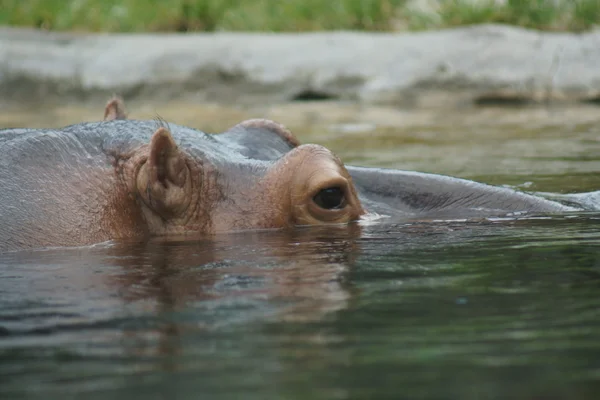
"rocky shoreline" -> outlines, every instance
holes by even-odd
[[[191,34],[94,34],[60,33],[11,28],[0,28],[0,92],[5,103],[106,99],[111,93],[119,93],[128,100],[189,99],[200,101],[251,104],[256,102],[277,103],[302,100],[333,100],[414,108],[474,104],[573,103],[600,103],[600,30],[583,34],[540,32],[499,25],[480,25],[439,31],[404,33],[327,32],[296,34],[205,33]]]

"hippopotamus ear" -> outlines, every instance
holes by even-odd
[[[124,104],[122,99],[114,95],[107,103],[105,107],[103,121],[121,120],[126,120],[127,116]]]
[[[298,139],[283,125],[273,121],[265,119],[252,119],[241,122],[220,135],[216,135],[216,138],[220,140],[225,144],[237,144],[236,150],[247,157],[262,160],[276,160],[289,151],[300,145]]]
[[[189,173],[186,161],[186,155],[179,150],[169,131],[165,127],[160,127],[154,133],[150,142],[147,161],[139,171],[137,178],[137,188],[146,204],[164,217],[170,216],[176,213],[186,200],[186,186],[189,182]]]

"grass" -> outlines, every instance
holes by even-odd
[[[600,0],[505,0],[504,3],[493,0],[441,0],[437,13],[438,19],[428,18],[421,19],[421,26],[414,26],[419,29],[435,28],[440,26],[456,26],[483,23],[500,23],[548,31],[572,31],[576,32],[588,30],[600,24]]]
[[[275,32],[292,31],[353,30],[386,31],[434,29],[480,23],[502,23],[544,30],[561,31],[581,31],[588,30],[600,24],[600,0],[437,0],[437,5],[429,11],[418,10],[406,0],[163,0],[0,0],[0,24],[35,27],[54,30],[119,32],[158,31],[271,31]]]

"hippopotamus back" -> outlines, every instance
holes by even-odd
[[[0,135],[0,147],[2,154],[0,158],[0,216],[2,223],[0,230],[0,250],[28,247],[33,243],[37,245],[76,245],[81,243],[81,237],[97,237],[101,241],[107,238],[97,235],[103,210],[109,205],[111,197],[109,193],[114,185],[115,178],[111,174],[112,167],[108,159],[99,146],[83,141],[71,129],[63,130],[17,130],[3,131]],[[96,137],[98,144],[100,139]]]

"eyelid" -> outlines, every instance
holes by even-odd
[[[345,178],[337,176],[333,178],[330,177],[322,180],[322,182],[313,183],[312,185],[314,188],[310,194],[310,198],[312,198],[316,195],[323,190],[331,188],[337,187],[341,189],[346,196],[347,190],[348,182]]]

